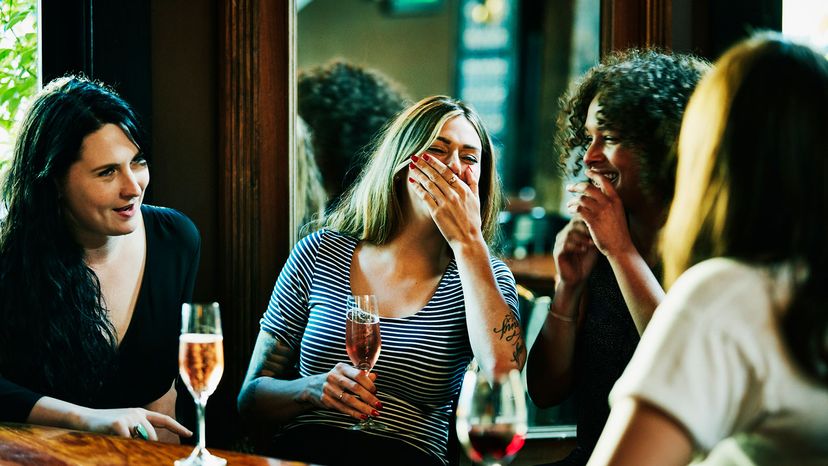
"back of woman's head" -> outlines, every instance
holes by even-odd
[[[98,384],[114,349],[114,334],[102,301],[99,280],[84,262],[84,251],[75,239],[63,215],[62,200],[68,168],[80,158],[84,138],[107,124],[118,125],[138,148],[147,150],[135,113],[115,92],[101,84],[82,78],[70,76],[50,82],[32,102],[19,128],[9,172],[4,182],[2,192],[7,214],[0,227],[0,318],[4,323],[0,328],[0,372],[7,376],[23,377],[41,388],[65,390],[65,396],[75,399],[85,396]]]
[[[690,266],[710,257],[726,256],[756,264],[793,264],[807,270],[807,278],[795,285],[793,303],[786,319],[790,346],[805,367],[815,374],[820,363],[819,377],[828,383],[828,314],[824,312],[825,285],[828,281],[828,249],[825,245],[828,232],[828,187],[824,181],[828,169],[828,159],[825,155],[824,135],[828,133],[828,61],[810,48],[790,42],[776,35],[760,34],[735,46],[720,59],[692,97],[681,130],[676,194],[663,237],[665,272],[668,285]]]
[[[671,199],[674,182],[675,166],[674,148],[686,103],[701,77],[709,68],[708,62],[690,55],[669,53],[650,49],[631,49],[612,53],[588,71],[562,99],[561,112],[558,119],[557,149],[561,158],[561,166],[573,177],[582,169],[582,159],[590,141],[586,134],[585,127],[588,107],[597,95],[601,108],[597,118],[601,129],[615,132],[621,143],[638,154],[641,166],[642,188],[652,195],[667,200]]]
[[[378,244],[383,244],[397,232],[403,221],[401,200],[408,179],[403,172],[407,169],[411,156],[423,153],[436,139],[443,125],[453,117],[464,117],[473,125],[482,143],[479,187],[483,235],[487,241],[493,240],[497,226],[497,214],[501,206],[501,187],[496,171],[495,156],[490,138],[477,113],[461,101],[445,96],[431,96],[423,99],[403,111],[382,130],[368,162],[357,182],[346,194],[327,222],[328,228]]]

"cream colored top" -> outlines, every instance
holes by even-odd
[[[719,258],[706,261],[696,265],[679,278],[655,313],[630,364],[609,395],[611,403],[629,396],[644,400],[669,414],[684,426],[692,436],[701,464],[765,465],[828,465],[828,390],[815,384],[800,371],[788,352],[779,328],[780,316],[789,300],[790,267],[780,267],[774,270],[757,268],[732,260]]]

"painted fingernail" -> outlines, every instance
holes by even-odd
[[[372,413],[371,413],[373,417],[377,417],[381,415],[380,414],[377,410],[372,410]]]
[[[360,417],[363,420],[367,420],[369,416],[365,414],[361,414]]]
[[[412,162],[413,163],[409,163],[409,168],[411,169],[415,169],[417,168],[415,164]]]
[[[419,157],[416,155],[412,155],[411,158],[411,160],[415,163],[419,161]]]
[[[422,158],[426,161],[430,160],[430,156],[426,153],[423,153]]]
[[[382,403],[379,401],[378,400],[375,404],[376,409],[382,409],[383,407]]]
[[[416,183],[416,181],[412,178],[410,177],[408,178],[409,182],[414,183]]]

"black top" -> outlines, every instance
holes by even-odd
[[[200,235],[192,221],[181,213],[172,209],[143,205],[141,209],[146,233],[146,262],[140,290],[131,321],[118,349],[115,368],[87,406],[100,409],[113,408],[140,407],[158,399],[169,390],[178,373],[178,338],[181,327],[181,304],[191,300],[200,254]],[[46,393],[38,386],[19,386],[15,381],[0,377],[0,422],[25,422],[35,403],[44,395],[73,402],[57,393]]]
[[[638,344],[640,337],[608,260],[601,255],[587,281],[586,307],[583,323],[577,338],[574,356],[574,381],[573,388],[577,425],[577,446],[567,458],[555,464],[557,466],[584,465],[589,458],[608,418],[610,409],[608,401],[609,392],[628,364]]]

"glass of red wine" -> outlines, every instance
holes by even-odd
[[[373,368],[379,356],[381,348],[380,321],[378,303],[375,295],[353,295],[348,297],[346,307],[346,350],[351,361],[356,368],[369,373]],[[371,417],[368,418],[354,425],[349,429],[356,430],[388,430],[387,426]]]
[[[509,463],[523,446],[527,429],[527,415],[524,390],[519,371],[512,370],[498,377],[492,382],[482,372],[468,371],[464,378],[458,402],[456,427],[458,439],[473,462],[489,466],[501,466]]]

